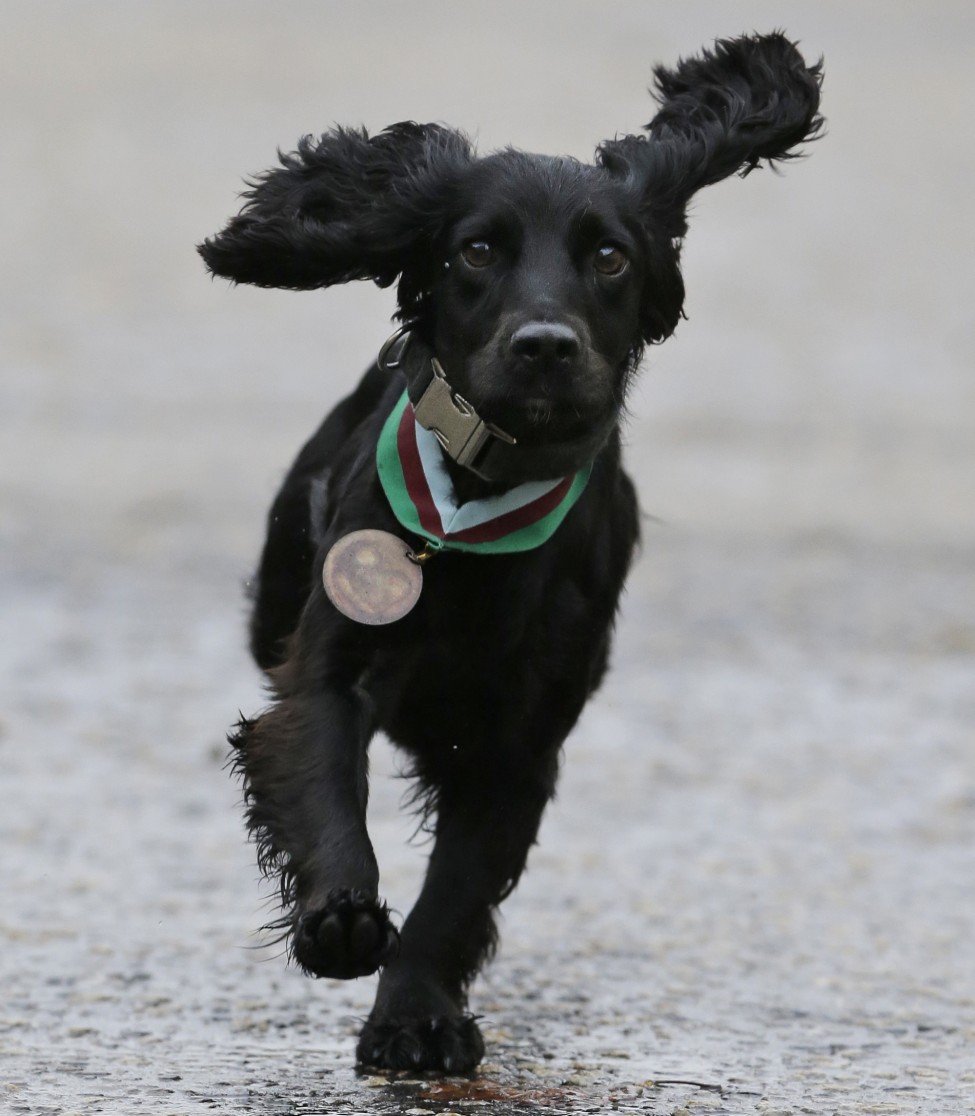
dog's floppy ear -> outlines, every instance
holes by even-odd
[[[312,289],[359,279],[372,279],[383,287],[393,282],[407,264],[419,239],[436,235],[454,180],[472,161],[471,145],[464,135],[441,126],[402,122],[372,137],[363,129],[337,128],[316,138],[305,136],[294,153],[279,155],[281,165],[260,175],[245,194],[246,204],[221,232],[197,248],[212,273],[241,283],[292,289]]]
[[[718,41],[713,49],[679,63],[674,69],[659,67],[654,70],[659,110],[646,127],[647,136],[625,136],[600,145],[596,161],[613,175],[626,179],[639,194],[639,202],[652,236],[679,240],[686,232],[686,206],[696,191],[740,171],[744,177],[764,160],[771,164],[798,156],[797,146],[816,137],[824,124],[819,109],[822,65],[808,67],[796,46],[780,32]],[[675,328],[680,307],[669,312],[670,329],[665,321],[658,322],[646,339],[659,340]]]

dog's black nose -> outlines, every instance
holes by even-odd
[[[530,322],[518,328],[512,336],[510,344],[512,353],[521,360],[536,365],[570,364],[578,357],[581,347],[579,338],[573,329],[567,325],[553,322]]]

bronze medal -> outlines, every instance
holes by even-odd
[[[381,625],[395,622],[409,613],[418,600],[422,587],[422,571],[408,545],[396,535],[381,530],[363,529],[341,537],[328,552],[323,567],[323,582],[326,594],[337,609],[350,619],[362,624]]]

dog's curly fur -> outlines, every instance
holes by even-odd
[[[655,75],[659,109],[642,134],[601,143],[593,165],[507,150],[479,159],[464,135],[438,125],[397,124],[376,135],[343,127],[302,143],[252,183],[242,212],[199,248],[213,274],[260,286],[309,289],[360,279],[398,285],[398,315],[412,324],[412,340],[397,371],[373,367],[301,450],[271,510],[254,601],[251,649],[272,683],[274,704],[254,720],[241,719],[233,739],[262,870],[280,879],[284,929],[294,961],[315,976],[352,977],[382,969],[376,1003],[359,1039],[360,1062],[395,1069],[470,1072],[483,1055],[483,1041],[465,1000],[470,982],[495,945],[494,910],[517,883],[555,783],[561,745],[605,672],[618,599],[639,533],[634,488],[621,466],[619,427],[627,389],[646,345],[667,339],[680,319],[684,296],[679,259],[688,203],[699,188],[789,157],[819,132],[820,65],[809,67],[782,33],[729,40]],[[447,461],[458,499],[481,497],[525,480],[554,478],[592,464],[590,484],[551,540],[531,552],[499,555],[446,553],[427,566],[423,596],[410,615],[384,628],[358,625],[337,612],[321,588],[323,559],[335,541],[358,528],[376,528],[404,536],[377,479],[375,447],[381,427],[406,385],[414,386],[435,354],[457,392],[519,441],[492,482]],[[408,753],[435,839],[420,897],[398,933],[379,897],[379,871],[365,826],[368,741],[378,727]]]

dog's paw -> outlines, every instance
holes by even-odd
[[[348,979],[371,974],[397,956],[399,945],[399,933],[390,921],[386,905],[358,891],[341,889],[330,892],[323,906],[305,910],[296,921],[293,934],[292,953],[295,961],[302,969],[315,976]]]
[[[397,1020],[367,1021],[360,1035],[357,1047],[357,1060],[360,1065],[398,1071],[433,1071],[456,1075],[470,1074],[482,1060],[485,1048],[481,1033],[473,1017],[469,1015],[427,1017]]]

